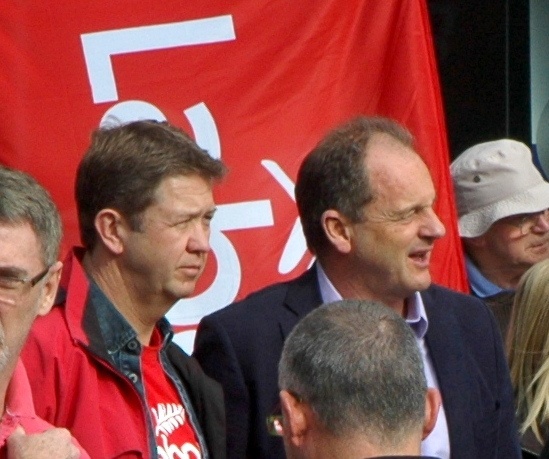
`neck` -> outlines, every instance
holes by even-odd
[[[511,290],[515,290],[521,277],[521,273],[513,272],[491,271],[481,271],[484,276],[493,283],[503,289],[507,289]]]
[[[371,442],[363,433],[350,436],[335,437],[328,435],[324,435],[320,438],[315,439],[311,448],[312,454],[305,457],[313,457],[316,459],[330,459],[334,458],[343,459],[362,459],[370,457],[385,456],[411,456],[420,455],[421,437],[411,438],[401,444],[389,446],[379,445],[378,442]]]
[[[8,389],[10,383],[17,364],[18,359],[8,358],[8,361],[2,366],[0,366],[0,412],[3,417],[6,410]]]
[[[113,305],[137,333],[137,337],[141,344],[148,345],[156,324],[169,308],[152,308],[154,302],[140,295],[139,285],[120,268],[116,258],[102,255],[99,251],[86,252],[83,261],[83,265],[86,271],[94,280]],[[156,309],[161,309],[160,313],[155,314]]]
[[[325,260],[320,263],[326,275],[334,287],[344,299],[353,299],[379,301],[392,309],[404,318],[407,312],[406,303],[406,297],[401,294],[393,295],[387,291],[385,285],[375,285],[365,284],[362,273],[357,274],[354,269],[348,269],[346,262],[338,264],[335,260]]]
[[[493,260],[488,256],[485,257],[481,256],[473,257],[469,254],[468,256],[477,267],[483,276],[491,282],[501,288],[515,290],[521,277],[527,268],[523,266],[512,266],[507,268],[501,264],[500,260]]]

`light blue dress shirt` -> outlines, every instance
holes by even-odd
[[[466,269],[471,290],[476,297],[483,298],[487,298],[507,291],[511,291],[513,290],[504,289],[493,283],[482,274],[478,268],[468,256],[465,256]]]
[[[424,369],[428,387],[433,387],[439,389],[437,378],[434,369],[424,337],[427,332],[429,323],[423,302],[420,293],[416,292],[414,295],[407,299],[407,313],[406,322],[410,325],[414,332],[422,357],[424,365]],[[450,459],[450,449],[449,436],[447,422],[443,404],[442,404],[439,411],[435,427],[426,439],[422,441],[421,450],[422,455],[438,457],[442,459]],[[342,297],[333,285],[317,260],[316,268],[320,291],[323,303],[327,303],[342,300]]]

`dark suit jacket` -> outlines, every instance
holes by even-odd
[[[221,383],[225,392],[227,425],[228,459],[284,459],[282,439],[268,435],[265,419],[278,403],[277,366],[284,340],[298,320],[322,303],[314,267],[297,279],[284,283],[273,285],[250,295],[245,299],[203,318],[197,331],[194,356],[198,359],[206,373]],[[422,294],[429,321],[426,341],[438,378],[449,429],[452,459],[493,459],[521,458],[514,416],[513,394],[499,332],[493,316],[484,303],[470,296],[463,295],[438,286],[432,286]]]
[[[223,400],[222,389],[217,382],[207,377],[196,361],[185,354],[175,344],[171,343],[167,351],[170,360],[180,377],[180,381],[184,384],[205,439],[211,459],[226,459],[226,438],[225,413],[223,407]]]

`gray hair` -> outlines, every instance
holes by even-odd
[[[5,167],[0,165],[0,222],[10,224],[18,224],[29,223],[39,240],[42,252],[42,260],[45,266],[50,266],[58,260],[62,229],[61,219],[58,211],[49,194],[36,180],[26,173]]]
[[[298,323],[286,340],[279,365],[279,386],[281,390],[286,390],[310,405],[318,417],[319,423],[336,437],[352,433],[363,433],[379,445],[397,445],[408,438],[410,433],[422,429],[425,416],[425,402],[427,387],[422,360],[415,337],[410,327],[395,311],[375,301],[344,300],[318,307]]]

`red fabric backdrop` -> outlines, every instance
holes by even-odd
[[[213,255],[196,297],[177,304],[169,316],[175,325],[192,328],[201,316],[267,284],[296,276],[310,264],[311,256],[306,253],[293,199],[293,184],[301,160],[327,130],[358,114],[377,114],[393,117],[410,128],[432,172],[438,192],[437,210],[447,228],[447,236],[437,244],[432,260],[435,281],[463,291],[466,285],[449,174],[446,134],[435,59],[426,6],[424,0],[301,0],[251,0],[196,2],[140,0],[94,1],[52,0],[30,1],[6,0],[0,10],[0,163],[29,172],[50,190],[61,211],[65,227],[64,250],[79,241],[72,189],[76,166],[88,143],[90,132],[109,114],[123,120],[155,117],[181,126],[214,156],[221,157],[231,170],[227,180],[215,192],[219,208],[212,237]]]

